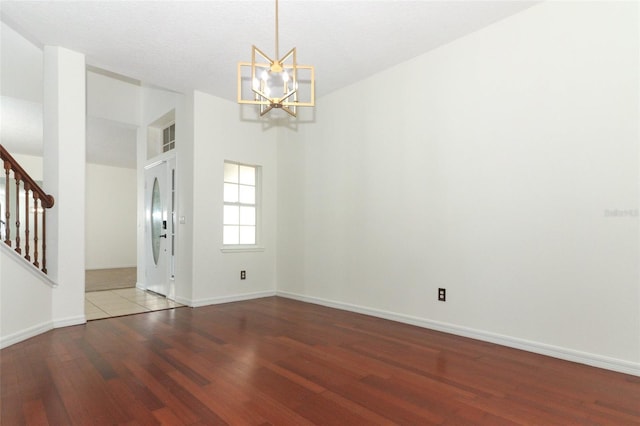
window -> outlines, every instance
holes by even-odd
[[[248,246],[257,244],[258,193],[259,167],[224,161],[224,201],[223,224],[223,245],[237,245]]]
[[[163,139],[162,152],[166,152],[171,150],[175,148],[175,123],[174,123],[163,129]]]

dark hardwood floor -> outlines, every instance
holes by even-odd
[[[625,425],[640,424],[640,378],[634,377],[398,323],[275,297],[194,309],[183,308],[94,321],[85,325],[58,329],[1,350],[1,425],[159,425],[299,425],[446,424]]]

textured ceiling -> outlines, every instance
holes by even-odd
[[[16,152],[37,155],[42,149],[42,45],[58,45],[83,53],[89,66],[117,74],[141,83],[180,92],[198,90],[235,101],[237,61],[249,61],[253,44],[271,56],[275,56],[275,1],[18,1],[0,0],[0,17],[3,23],[1,42],[2,143]],[[353,1],[279,0],[280,55],[297,46],[298,63],[316,66],[316,96],[320,97],[404,61],[448,43],[529,7],[538,1],[444,1],[365,0]],[[89,117],[87,124],[87,161],[126,167],[135,167],[135,129]]]
[[[181,92],[196,89],[228,99],[236,99],[236,62],[250,60],[252,43],[274,57],[275,5],[273,1],[235,1],[1,1],[2,19],[37,45],[59,45],[84,53],[88,64],[151,84]],[[321,96],[465,35],[530,6],[533,2],[517,1],[308,1],[280,0],[279,7],[281,53],[297,46],[299,63],[316,66],[317,95]]]

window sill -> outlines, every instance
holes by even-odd
[[[255,246],[225,246],[221,248],[221,252],[226,253],[231,253],[252,252],[261,252],[265,251],[265,247]]]

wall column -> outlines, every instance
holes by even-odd
[[[54,195],[56,200],[54,208],[47,212],[47,266],[49,274],[59,285],[53,290],[52,313],[54,327],[84,323],[85,211],[86,72],[84,55],[61,47],[44,46],[44,165],[43,170],[45,191]]]

